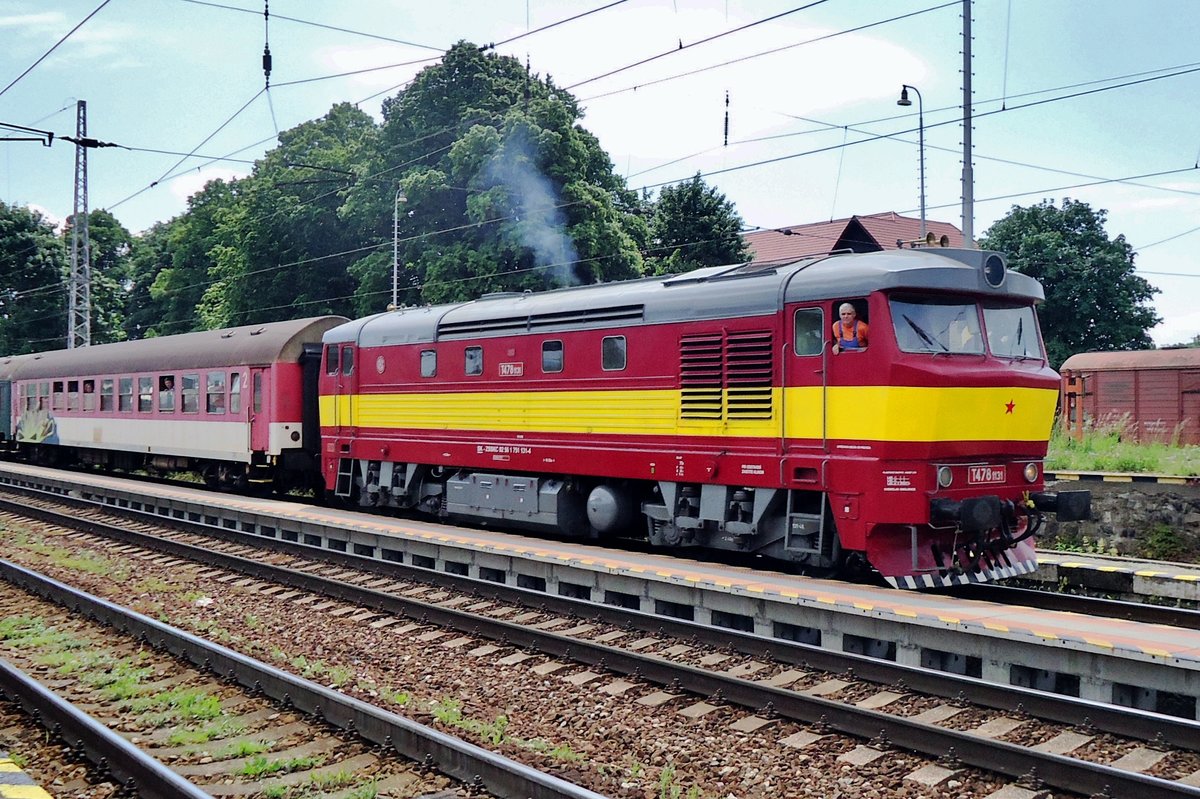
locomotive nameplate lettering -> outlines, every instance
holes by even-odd
[[[523,362],[503,362],[499,364],[499,376],[504,377],[510,377],[523,376]]]
[[[982,466],[972,466],[968,467],[968,484],[972,485],[989,484],[1000,484],[1006,482],[1006,471],[1003,465],[986,465]]]

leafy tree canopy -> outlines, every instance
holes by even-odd
[[[1161,320],[1148,303],[1158,290],[1134,272],[1135,253],[1122,234],[1110,239],[1105,230],[1106,210],[1093,210],[1088,204],[1065,197],[1060,208],[1048,200],[1030,207],[1014,206],[1008,215],[994,224],[980,240],[981,247],[1007,253],[1009,267],[1038,279],[1045,288],[1046,302],[1038,311],[1051,365],[1057,368],[1067,357],[1078,352],[1146,349],[1154,347],[1147,332]]]
[[[577,124],[582,113],[572,95],[531,74],[515,59],[481,52],[477,46],[462,41],[447,52],[441,63],[423,70],[406,90],[385,102],[378,157],[342,209],[343,217],[386,241],[391,238],[396,189],[404,196],[398,227],[403,302],[427,303],[469,299],[491,291],[533,289],[636,277],[642,268],[638,235],[646,228],[636,216],[637,197],[626,189],[596,139]],[[381,310],[390,295],[392,260],[380,252],[357,263],[359,313]]]
[[[67,253],[53,226],[38,212],[26,207],[8,205],[0,200],[0,355],[16,355],[66,347],[66,288],[63,281],[68,267]]]
[[[749,262],[752,257],[749,247],[740,234],[743,223],[732,203],[713,187],[706,185],[698,172],[691,180],[664,188],[653,208],[650,226],[650,239],[654,250],[649,262],[654,273],[679,273],[700,267]]]

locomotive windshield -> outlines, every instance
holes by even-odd
[[[989,346],[993,354],[1000,357],[1042,359],[1043,353],[1037,330],[1037,323],[1033,308],[1029,306],[1013,306],[990,302],[983,302],[983,311]]]
[[[960,298],[928,297],[895,297],[889,302],[898,345],[902,351],[917,353],[943,353],[982,354],[984,350],[977,305],[972,302],[965,302]]]
[[[982,303],[983,324],[981,328],[980,307],[975,303],[952,297],[924,297],[900,296],[890,299],[890,308],[897,341],[901,351],[916,353],[981,354],[985,352],[983,331],[986,330],[987,346],[994,356],[1010,358],[1043,358],[1043,353],[1037,331],[1037,321],[1032,307],[988,301]]]

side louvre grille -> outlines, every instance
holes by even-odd
[[[639,304],[542,313],[525,316],[497,317],[459,322],[442,322],[437,329],[439,338],[464,338],[478,335],[529,332],[545,329],[554,330],[584,329],[625,324],[640,324],[644,317],[644,306]]]
[[[682,337],[680,347],[681,367],[681,417],[687,419],[711,419],[718,420],[723,417],[723,350],[722,333]]]
[[[756,331],[727,333],[723,331],[682,337],[680,343],[681,418],[703,420],[752,420],[771,419],[773,415],[773,339],[770,331]]]
[[[727,414],[729,419],[771,419],[773,414],[772,367],[773,345],[771,333],[767,331],[730,333],[725,346],[727,401]]]

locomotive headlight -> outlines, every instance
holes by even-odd
[[[1036,463],[1028,463],[1024,468],[1023,473],[1025,480],[1030,483],[1035,482],[1039,476],[1039,465]]]
[[[951,468],[948,466],[942,466],[938,468],[937,477],[939,487],[944,489],[950,487],[953,481],[953,474]]]

